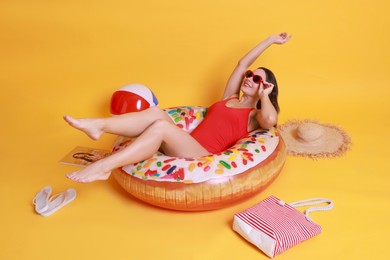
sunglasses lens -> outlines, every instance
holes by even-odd
[[[250,70],[249,70],[245,72],[245,77],[248,78],[253,77],[253,82],[257,84],[261,82],[262,82],[262,80],[261,76],[257,75],[256,75]]]
[[[258,83],[260,83],[262,81],[261,76],[255,75],[253,77],[253,82],[257,84]]]
[[[245,77],[247,77],[248,78],[253,76],[253,72],[249,70],[247,72],[246,70]]]

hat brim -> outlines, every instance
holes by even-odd
[[[324,124],[314,120],[308,119],[304,120],[290,120],[285,123],[278,126],[279,132],[286,144],[287,154],[295,156],[299,156],[311,158],[321,158],[338,157],[343,155],[350,149],[351,139],[347,132],[337,126],[330,124]],[[316,124],[323,129],[322,135],[319,139],[312,142],[306,142],[297,137],[297,128],[301,125],[306,123]]]

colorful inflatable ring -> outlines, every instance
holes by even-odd
[[[233,204],[259,192],[265,188],[277,177],[283,166],[286,158],[286,148],[283,141],[274,128],[269,130],[256,130],[241,139],[233,146],[222,153],[196,158],[183,158],[171,157],[158,152],[149,159],[117,169],[113,173],[118,183],[132,195],[141,200],[160,207],[176,210],[189,211],[196,211],[218,209]],[[179,127],[190,132],[200,123],[207,111],[205,107],[178,107],[165,110]],[[122,149],[133,140],[119,135],[114,145],[113,153]]]

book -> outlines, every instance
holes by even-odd
[[[78,146],[68,153],[60,162],[60,163],[72,165],[77,166],[84,166],[84,167],[105,157],[111,154],[111,152],[107,150],[86,147],[82,147]]]

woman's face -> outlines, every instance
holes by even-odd
[[[260,76],[262,79],[262,81],[266,81],[266,75],[264,70],[260,69],[257,69],[253,71],[253,76],[249,77],[244,76],[243,85],[242,83],[241,90],[242,92],[249,96],[253,96],[257,95],[259,87],[261,83],[262,82],[256,83],[253,81],[253,77],[256,75]]]

